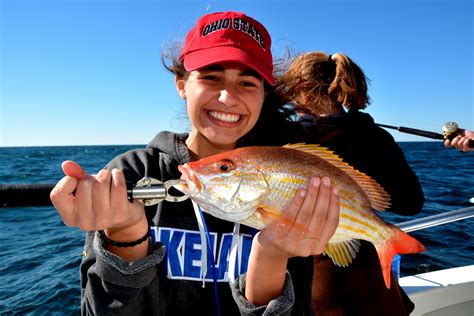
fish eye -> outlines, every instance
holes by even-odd
[[[218,171],[222,173],[226,173],[229,172],[234,169],[234,164],[229,160],[225,159],[221,161],[219,161],[217,167],[218,167]]]

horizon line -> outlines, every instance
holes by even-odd
[[[142,144],[137,143],[133,144],[134,143],[130,144],[77,144],[63,145],[59,144],[43,145],[0,145],[0,148],[16,148],[37,147],[83,147],[87,146],[88,147],[109,146],[147,146],[146,142]],[[425,142],[442,142],[442,140],[404,140],[402,141],[394,141],[397,143],[404,143]]]

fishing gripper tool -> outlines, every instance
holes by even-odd
[[[127,190],[129,201],[138,200],[146,206],[156,205],[164,200],[170,202],[180,202],[188,199],[188,195],[174,195],[168,191],[175,185],[185,183],[185,181],[177,179],[169,180],[165,181],[164,183],[154,178],[148,177],[144,177],[135,184],[129,189]]]

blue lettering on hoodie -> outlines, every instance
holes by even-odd
[[[201,274],[201,254],[202,248],[200,235],[199,231],[186,230],[163,227],[151,227],[151,235],[154,242],[162,242],[166,247],[166,266],[168,278],[202,281]],[[227,283],[228,279],[227,273],[232,242],[232,233],[222,234],[219,245],[216,245],[216,232],[210,232],[210,239],[212,252],[215,262],[212,262],[211,254],[208,249],[207,258],[207,272],[205,276],[206,281],[213,281],[213,271],[212,267],[214,266],[218,281]],[[239,236],[238,257],[235,270],[238,274],[246,273],[248,266],[248,262],[253,235],[241,234]]]

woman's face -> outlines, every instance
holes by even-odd
[[[185,79],[178,79],[176,83],[179,95],[187,100],[187,110],[192,126],[192,131],[186,143],[191,151],[201,157],[235,148],[236,141],[250,131],[257,121],[265,98],[264,82],[261,76],[250,68],[238,63],[222,63],[190,72],[189,76]]]

